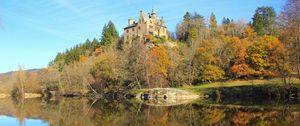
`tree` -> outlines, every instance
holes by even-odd
[[[263,20],[261,15],[257,13],[254,15],[253,22],[253,26],[256,33],[258,33],[258,35],[263,35],[264,34],[263,29],[264,25],[263,27]]]
[[[253,19],[253,26],[256,33],[257,31],[258,35],[274,35],[275,33],[274,27],[275,25],[276,11],[275,13],[274,8],[270,7],[260,7],[256,9]]]
[[[104,25],[102,33],[101,42],[101,44],[107,46],[114,42],[116,42],[118,39],[119,35],[112,21],[109,21],[107,25]]]
[[[247,63],[246,65],[246,58],[247,54],[245,45],[241,42],[239,38],[235,37],[231,37],[233,38],[230,38],[232,50],[234,55],[234,58],[230,60],[232,60],[232,64],[231,69],[230,67],[231,72],[235,78],[243,78],[248,77],[251,73],[251,71],[248,65]]]
[[[222,24],[222,25],[226,25],[231,23],[232,21],[228,18],[223,17]]]
[[[243,36],[244,40],[249,41],[254,41],[254,40],[256,37],[257,33],[255,32],[254,31],[250,26],[246,26],[245,30],[244,28],[244,32]]]
[[[298,76],[299,79],[300,77],[300,1],[298,0],[287,0],[286,4],[284,6],[283,10],[280,15],[279,18],[279,23],[282,30],[280,35],[280,39],[284,44],[287,49],[288,60],[287,60],[290,67],[294,72],[297,72]]]
[[[190,13],[189,12],[185,12],[187,13],[183,16],[184,20],[183,18],[184,23],[188,24],[189,22],[190,24],[191,18],[192,18]]]
[[[188,12],[186,12],[186,13],[183,18],[184,18],[180,25],[179,23],[176,28],[176,35],[178,40],[179,38],[179,41],[187,42],[191,44],[192,39],[194,39],[199,36],[199,34],[204,30],[202,29],[206,27],[205,25],[203,16],[199,15],[200,14],[194,13],[193,15]]]
[[[14,84],[14,87],[12,91],[12,95],[16,97],[24,98],[25,96],[25,86],[27,79],[26,77],[26,73],[24,71],[22,66],[19,66],[19,70],[16,72],[15,77],[16,80]]]
[[[97,89],[97,91],[102,92],[106,90],[117,90],[125,88],[127,88],[123,86],[125,80],[126,74],[124,71],[124,61],[120,59],[121,54],[114,49],[116,48],[108,47],[101,55],[97,56],[94,62],[93,63],[91,70],[91,74],[95,80],[95,83],[93,84],[93,88]]]
[[[216,18],[214,14],[215,13],[211,13],[210,20],[210,28],[212,29],[216,29],[217,27],[217,23]]]
[[[159,46],[155,46],[149,50],[149,56],[146,62],[146,63],[148,67],[149,74],[151,87],[166,87],[168,83],[166,78],[168,77],[167,70],[170,63],[169,57],[167,51],[163,45],[157,45]]]
[[[225,73],[218,65],[220,61],[220,58],[217,56],[216,51],[216,47],[215,40],[207,40],[196,49],[196,51],[195,58],[193,63],[196,67],[197,71],[197,75],[198,75],[196,80],[199,82],[212,82],[218,80],[223,79]]]
[[[214,14],[215,13],[211,13],[210,19],[210,23],[209,27],[211,32],[211,36],[216,36],[217,34],[217,29],[218,31],[217,27],[218,29],[216,18]]]
[[[262,37],[257,41],[252,44],[247,50],[248,55],[249,55],[247,59],[250,66],[255,70],[255,74],[259,76],[271,77],[278,76],[279,72],[278,68],[282,68],[281,64],[282,65],[284,61],[285,53],[285,49],[283,45],[276,37],[270,36],[266,36]]]
[[[149,82],[148,84],[145,77],[146,76],[146,72],[147,64],[146,66],[147,52],[147,47],[142,41],[137,39],[132,42],[133,43],[132,47],[129,47],[128,52],[128,55],[126,56],[127,64],[126,62],[126,67],[128,71],[129,77],[128,75],[128,79],[132,81],[134,85],[131,85],[131,87],[137,86],[140,88],[142,88],[142,86],[146,86],[147,83],[149,86]],[[128,49],[124,48],[124,52],[128,51],[127,50]],[[144,84],[146,85],[143,85]]]

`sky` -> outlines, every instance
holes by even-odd
[[[0,0],[0,73],[17,70],[19,65],[23,66],[26,69],[43,68],[47,67],[48,63],[55,58],[56,54],[65,50],[79,43],[83,43],[87,38],[91,39],[95,38],[100,39],[103,25],[111,19],[117,28],[119,33],[122,34],[129,18],[133,18],[138,19],[139,11],[142,10],[149,13],[153,7],[158,16],[163,16],[169,31],[174,32],[176,26],[181,20],[186,11],[192,12],[196,12],[208,19],[212,11],[216,16],[218,22],[221,22],[223,17],[227,17],[236,20],[242,20],[246,22],[250,21],[257,7],[266,6],[272,6],[279,14],[286,0],[104,0],[17,0]]]

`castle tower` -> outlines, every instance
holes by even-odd
[[[139,19],[136,23],[134,19],[129,19],[128,22],[128,27],[127,25],[124,29],[124,41],[127,42],[125,41],[131,42],[134,38],[138,37],[141,38],[145,38],[145,36],[150,35],[154,36],[155,37],[163,37],[167,39],[168,39],[168,35],[167,28],[163,19],[163,17],[159,18],[156,14],[156,13],[153,7],[150,13],[146,14],[141,10],[139,15]]]

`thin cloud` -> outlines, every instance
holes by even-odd
[[[72,4],[69,0],[53,0],[53,2],[59,6],[60,6],[69,10],[73,12],[78,14],[79,16],[84,17],[87,15],[77,7]]]

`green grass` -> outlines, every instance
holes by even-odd
[[[184,86],[179,89],[181,89],[194,92],[199,92],[203,91],[207,89],[222,88],[227,87],[231,87],[248,86],[262,86],[266,85],[267,86],[274,85],[278,85],[278,86],[282,85],[281,80],[282,79],[277,78],[276,79],[264,80],[238,80],[222,82],[216,82],[212,83],[204,84],[193,86]],[[292,79],[292,82],[297,85],[299,85],[300,83],[298,79]]]

